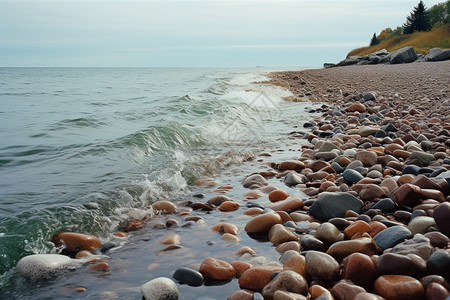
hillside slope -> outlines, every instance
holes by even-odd
[[[450,23],[444,26],[433,30],[429,32],[416,32],[412,34],[399,36],[392,39],[386,40],[377,45],[359,48],[351,51],[347,56],[363,56],[377,51],[383,49],[385,49],[391,52],[407,46],[413,46],[417,53],[427,54],[431,48],[439,47],[444,49],[446,48],[450,48]]]

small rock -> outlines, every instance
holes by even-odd
[[[365,289],[359,286],[349,283],[345,281],[341,281],[334,285],[330,292],[334,298],[334,299],[341,300],[353,299],[355,298],[357,294],[361,293],[366,292]]]
[[[268,185],[268,183],[266,179],[262,176],[259,174],[255,174],[247,177],[243,182],[243,186],[246,188],[251,188],[253,189],[262,187]]]
[[[239,229],[236,225],[229,223],[219,223],[211,227],[212,230],[218,232],[222,234],[227,233],[234,235],[240,234],[239,233]]]
[[[376,280],[374,286],[378,294],[387,299],[406,299],[417,300],[424,299],[425,294],[424,289],[421,283],[417,280],[412,277],[403,275],[383,275]]]
[[[385,250],[391,248],[407,239],[409,239],[413,237],[410,231],[406,227],[402,226],[392,226],[382,231],[375,235],[373,239],[379,248]]]
[[[362,213],[362,202],[358,199],[348,193],[341,193],[337,192],[335,193],[323,192],[314,202],[311,206],[309,211],[310,215],[319,220],[325,222],[332,218],[341,217],[345,216],[346,211],[352,210],[358,213]]]
[[[163,277],[159,277],[148,282],[144,284],[140,287],[141,294],[145,300],[178,300],[178,289],[175,283],[171,279]]]
[[[306,295],[308,294],[308,285],[305,279],[299,274],[293,271],[287,270],[288,271],[283,271],[276,276],[273,280],[264,287],[262,291],[262,295],[266,298],[272,298],[277,290],[281,290],[294,293]]]
[[[420,257],[426,261],[434,251],[434,247],[430,243],[428,238],[420,234],[416,234],[412,239],[405,240],[404,242],[398,244],[391,249],[391,253],[395,253],[405,255],[412,254],[416,255]]]
[[[372,259],[367,255],[360,253],[353,253],[346,257],[343,262],[343,267],[341,277],[361,286],[367,288],[371,287],[377,275],[375,269],[375,265]]]
[[[217,280],[227,280],[231,279],[235,277],[236,273],[232,265],[224,261],[220,260],[211,257],[207,257],[202,263],[199,270],[201,274],[205,277]]]
[[[432,227],[436,227],[436,223],[434,219],[432,217],[424,216],[419,216],[412,219],[407,226],[413,235],[417,233],[425,234],[431,226]]]
[[[275,212],[270,212],[254,217],[247,223],[245,227],[245,231],[248,233],[268,233],[272,227],[273,225],[282,223],[282,219],[281,219],[280,215]]]
[[[449,278],[450,274],[450,253],[446,251],[435,251],[429,258],[427,262],[427,271],[431,274],[435,274],[443,276],[445,278]]]
[[[363,179],[364,177],[357,171],[353,169],[346,169],[342,174],[346,182],[350,184],[356,183]]]
[[[450,238],[450,204],[449,202],[445,202],[440,204],[434,209],[433,213],[433,217],[440,231],[448,237]]]
[[[340,233],[340,232],[336,226],[331,223],[327,222],[325,222],[318,227],[316,231],[315,237],[320,240],[326,244],[333,244],[336,240]]]
[[[328,282],[332,282],[337,279],[338,275],[339,275],[340,269],[338,262],[331,256],[325,253],[317,251],[312,251],[307,252],[305,256],[306,264],[306,271],[309,276],[314,277],[318,277]]]
[[[261,291],[272,279],[272,274],[278,271],[282,271],[282,267],[272,266],[265,266],[263,267],[253,267],[244,272],[239,279],[239,286],[243,289],[248,289],[257,291]]]
[[[153,210],[164,214],[171,214],[175,213],[177,208],[176,205],[171,202],[167,201],[158,201],[152,204],[152,206]]]
[[[77,252],[81,250],[85,250],[92,251],[98,249],[101,245],[101,243],[97,237],[90,235],[78,233],[70,232],[61,232],[53,236],[52,241],[57,247],[64,246],[64,250],[68,252]]]
[[[273,244],[277,244],[290,241],[298,241],[298,237],[295,233],[288,229],[284,226],[280,224],[276,224],[271,227],[271,228],[268,235],[270,240]]]
[[[350,240],[346,240],[337,242],[330,246],[326,253],[330,255],[336,259],[340,261],[342,259],[355,252],[370,255],[378,254],[379,250],[372,238],[366,237],[362,237],[364,238],[359,238]]]
[[[282,190],[278,189],[280,190],[275,190],[270,193],[269,194],[268,196],[270,201],[272,202],[276,202],[279,201],[284,200],[289,197],[289,195],[286,191]]]
[[[173,275],[173,278],[182,284],[187,284],[191,286],[198,286],[202,285],[204,280],[203,275],[199,272],[189,268],[183,267],[181,267],[176,270]]]
[[[377,155],[375,152],[366,150],[362,150],[364,151],[357,152],[355,156],[355,159],[361,161],[365,167],[369,167],[374,166],[377,162]]]
[[[24,257],[20,259],[16,266],[18,272],[24,276],[31,278],[43,278],[53,274],[61,270],[69,267],[74,265],[76,262],[69,257],[64,255],[56,254],[32,254]]]

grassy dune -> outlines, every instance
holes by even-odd
[[[450,23],[444,26],[433,30],[429,32],[416,32],[412,34],[395,37],[395,38],[383,41],[378,45],[359,48],[351,51],[346,57],[359,55],[363,56],[382,49],[386,49],[390,52],[408,46],[413,46],[417,53],[427,54],[431,48],[437,47],[444,48],[450,48]]]

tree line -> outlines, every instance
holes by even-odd
[[[428,9],[425,6],[422,0],[421,0],[406,19],[406,22],[402,25],[393,30],[389,28],[384,29],[378,36],[374,33],[370,42],[370,46],[376,45],[383,41],[397,36],[409,34],[418,31],[429,31],[434,28],[438,28],[446,24],[450,24],[450,0],[435,5]]]

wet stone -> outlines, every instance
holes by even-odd
[[[245,231],[249,233],[268,233],[272,227],[273,225],[282,223],[282,219],[281,219],[280,215],[275,212],[270,212],[254,217],[247,223],[245,227]]]
[[[298,241],[298,237],[295,233],[288,229],[284,226],[280,224],[276,224],[271,227],[271,228],[268,235],[269,235],[269,239],[273,244],[277,244],[290,241]]]
[[[403,242],[398,244],[392,248],[391,253],[395,253],[405,255],[414,254],[420,257],[425,260],[428,260],[429,256],[434,252],[434,247],[430,243],[429,239],[421,234],[417,234],[411,239],[406,240]]]
[[[273,280],[264,287],[262,291],[262,295],[266,298],[272,298],[277,290],[282,290],[299,294],[307,295],[308,291],[308,285],[305,279],[299,274],[293,271],[287,270],[288,271],[283,271],[276,276]]]
[[[80,233],[68,232],[61,232],[53,236],[52,241],[57,247],[64,246],[64,250],[68,252],[77,252],[81,250],[85,250],[92,251],[98,249],[101,245],[101,243],[97,237],[90,235]]]
[[[159,277],[148,282],[144,284],[140,287],[141,294],[145,300],[174,300],[178,299],[178,289],[175,283],[171,279],[163,277]]]
[[[318,220],[326,222],[330,219],[338,217],[344,217],[347,210],[352,210],[358,213],[362,213],[362,202],[355,197],[347,193],[334,193],[324,192],[316,199],[310,208],[309,214]]]
[[[435,251],[429,258],[427,262],[427,270],[429,273],[443,276],[445,278],[450,278],[450,253],[446,251]]]
[[[309,276],[321,278],[327,282],[331,282],[335,280],[339,276],[340,268],[338,262],[331,256],[325,253],[317,251],[308,251],[305,256],[306,262],[306,271]]]
[[[410,239],[413,235],[411,233],[406,227],[402,226],[392,226],[380,232],[373,238],[378,247],[383,250],[394,247],[396,245],[402,242],[406,239]]]
[[[207,257],[202,263],[199,270],[201,274],[205,277],[217,280],[226,280],[231,279],[235,277],[236,273],[232,265],[224,261],[220,260],[211,257]]]
[[[379,201],[372,206],[373,209],[378,209],[382,211],[387,211],[387,212],[395,210],[396,206],[397,207],[394,201],[389,198],[384,198]]]
[[[430,227],[436,227],[436,223],[434,219],[432,217],[424,216],[419,216],[412,219],[407,226],[413,235],[417,233],[419,233],[423,234],[427,232]]]
[[[272,280],[271,278],[273,273],[278,271],[282,271],[282,267],[268,266],[263,267],[253,267],[244,272],[239,279],[239,286],[244,289],[247,289],[256,291],[260,291]]]
[[[424,289],[421,283],[417,280],[412,277],[403,275],[385,275],[378,278],[375,283],[374,286],[378,294],[387,299],[405,299],[417,300],[424,299]]]
[[[342,174],[346,182],[347,182],[350,184],[352,184],[358,182],[364,178],[359,172],[353,169],[346,169]]]
[[[199,272],[189,268],[183,267],[181,267],[176,270],[173,275],[173,278],[182,284],[187,284],[193,286],[199,286],[203,284],[204,278],[203,280],[203,275]]]
[[[365,289],[357,285],[355,285],[345,281],[341,281],[336,284],[333,287],[330,292],[335,299],[353,299],[357,296],[356,295],[360,293],[365,292]]]
[[[438,227],[440,231],[448,237],[450,238],[450,203],[448,202],[444,202],[439,205],[434,209],[433,216]]]
[[[408,255],[403,255],[395,253],[386,253],[376,258],[375,263],[376,270],[378,274],[385,275],[391,274],[406,275],[414,277],[420,277],[424,272],[426,268],[426,264],[424,260],[419,257],[414,257],[414,260]]]
[[[366,287],[371,287],[377,275],[375,271],[375,265],[372,259],[367,255],[360,253],[353,253],[346,257],[343,262],[343,267],[341,277],[361,286]]]
[[[430,240],[430,244],[434,247],[443,248],[447,247],[450,241],[450,240],[448,237],[441,233],[436,231],[437,232],[431,232],[425,233],[425,235],[424,236]]]

